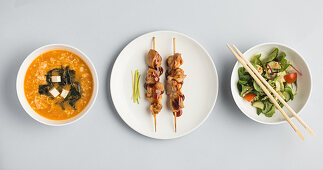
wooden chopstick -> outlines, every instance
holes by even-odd
[[[234,44],[233,47],[236,50],[240,56],[247,64],[257,76],[267,87],[274,95],[277,99],[278,98],[281,103],[283,103],[283,104],[302,125],[312,136],[315,136],[315,134],[312,130],[296,113],[287,103],[269,84],[258,72],[253,66],[250,62],[250,61],[245,58],[244,56]]]
[[[302,140],[304,140],[304,136],[302,135],[298,129],[290,119],[286,113],[284,111],[279,105],[277,102],[267,89],[257,77],[252,71],[246,64],[240,56],[227,44],[227,46],[231,51],[237,59],[243,66],[253,78],[261,88],[266,94],[276,107],[282,114],[294,130]]]

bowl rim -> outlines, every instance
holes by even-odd
[[[96,100],[98,94],[99,86],[99,82],[97,72],[93,63],[87,55],[79,49],[70,45],[64,44],[49,44],[40,47],[32,51],[24,60],[20,66],[20,67],[17,74],[16,83],[16,90],[18,98],[20,103],[23,108],[28,114],[31,117],[35,120],[43,124],[51,126],[62,126],[71,124],[76,122],[82,118],[90,111],[94,104]],[[77,51],[79,53],[78,56],[87,64],[91,71],[93,78],[94,86],[92,95],[90,101],[84,109],[79,113],[79,117],[76,118],[77,115],[71,118],[64,120],[54,120],[48,119],[40,115],[35,111],[31,108],[26,98],[24,91],[24,83],[21,84],[21,79],[23,83],[27,71],[31,63],[32,62],[39,56],[38,52],[43,50],[46,49],[43,53],[42,51],[41,54],[55,49],[59,49],[61,48],[67,48],[63,50],[69,51],[75,53],[71,50]],[[46,122],[38,118],[39,116],[43,119],[55,122],[59,122],[62,121],[62,123],[56,123]],[[28,60],[33,57],[35,58],[30,61],[30,63]],[[26,71],[23,71],[25,67],[27,67]]]
[[[122,50],[118,55],[113,64],[113,66],[110,75],[110,89],[109,87],[110,92],[110,96],[112,99],[113,104],[118,114],[121,118],[128,126],[129,127],[138,133],[142,135],[153,139],[157,139],[164,140],[180,138],[185,136],[193,132],[201,126],[209,118],[213,111],[218,98],[219,92],[219,76],[214,62],[211,56],[205,47],[204,47],[196,40],[187,35],[186,34],[171,30],[157,30],[155,31],[147,32],[135,38],[125,46]],[[177,34],[189,39],[190,40],[198,45],[208,57],[208,58],[211,62],[216,78],[216,84],[217,90],[216,88],[216,93],[212,106],[208,112],[207,116],[195,127],[192,129],[178,136],[172,137],[153,137],[146,134],[132,127],[130,123],[126,121],[122,114],[118,113],[121,111],[115,106],[116,101],[114,100],[117,100],[113,97],[114,93],[112,89],[113,83],[112,78],[114,77],[111,75],[115,74],[116,70],[115,68],[116,64],[120,59],[121,54],[124,52],[127,47],[128,47],[138,39],[139,39],[150,34],[157,34],[160,33],[170,33]]]
[[[298,112],[295,112],[299,115],[307,104],[309,99],[310,99],[312,90],[313,83],[312,82],[312,76],[311,71],[308,65],[308,64],[302,55],[293,48],[290,47],[282,43],[274,42],[269,42],[265,43],[261,43],[254,46],[245,51],[243,54],[244,55],[250,51],[254,49],[261,47],[259,46],[271,45],[275,45],[282,46],[289,49],[297,54],[304,63],[309,73],[309,77],[310,81],[309,82],[310,84],[308,97],[305,102],[305,103]],[[255,121],[263,124],[274,125],[285,123],[287,122],[287,120],[283,120],[276,122],[264,122],[253,118],[244,112],[242,110],[240,106],[237,102],[233,96],[235,95],[233,90],[232,88],[233,74],[235,74],[235,69],[238,65],[239,63],[237,60],[236,63],[234,65],[232,70],[230,83],[231,93],[235,103],[238,107],[241,112],[249,118]],[[291,119],[294,119],[294,116],[290,116]]]

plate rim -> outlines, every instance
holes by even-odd
[[[264,42],[266,43],[261,43],[254,46],[253,46],[244,52],[243,55],[244,55],[250,51],[261,46],[268,45],[276,45],[283,46],[289,49],[299,55],[301,60],[304,62],[309,72],[310,86],[309,94],[307,99],[305,103],[297,113],[297,115],[300,115],[307,104],[311,96],[313,85],[312,74],[309,66],[307,62],[303,56],[297,51],[293,48],[282,43],[274,42]],[[241,112],[246,116],[252,120],[259,123],[269,125],[276,125],[280,124],[287,123],[287,120],[283,120],[276,122],[264,122],[253,118],[247,114],[242,111],[242,110],[233,96],[234,96],[234,93],[232,87],[233,76],[236,66],[237,68],[239,63],[240,62],[236,61],[233,67],[231,75],[230,85],[232,97],[235,103],[238,107]],[[294,116],[290,116],[291,121],[292,120],[296,118]]]
[[[199,128],[208,118],[212,112],[216,103],[218,95],[219,85],[219,80],[217,71],[214,62],[212,58],[206,49],[198,42],[185,34],[174,31],[168,30],[158,30],[156,31],[148,32],[141,35],[135,38],[124,47],[115,60],[111,71],[110,78],[110,95],[112,99],[113,104],[118,114],[125,123],[133,130],[144,136],[155,139],[164,139],[162,140],[169,139],[173,139],[182,137],[187,135]],[[115,66],[118,61],[120,56],[125,50],[128,47],[134,42],[138,39],[149,34],[156,34],[158,33],[168,33],[177,34],[189,39],[198,45],[208,57],[211,62],[213,70],[215,74],[216,82],[216,91],[214,100],[210,109],[208,113],[200,123],[196,126],[190,130],[181,134],[182,135],[171,137],[166,137],[150,136],[132,127],[124,118],[118,109],[115,105],[115,100],[113,96],[112,83],[112,78],[115,71]]]

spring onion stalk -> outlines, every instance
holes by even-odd
[[[131,76],[132,80],[132,86],[133,90],[132,99],[135,100],[134,95],[135,94],[134,85],[133,75],[133,71],[131,69],[131,74],[132,78]]]
[[[138,86],[137,82],[138,72],[136,69],[135,74],[135,97],[137,104],[138,102]]]
[[[134,102],[138,101],[137,100],[137,95],[136,84],[137,86],[136,79],[136,75],[137,75],[135,70],[134,77],[134,92],[135,90],[134,98]]]
[[[133,95],[133,102],[136,103],[136,101],[139,105],[139,99],[141,99],[140,92],[139,83],[140,75],[138,70],[136,70],[134,74],[134,77],[133,75],[133,71],[132,74],[132,79]]]
[[[140,91],[139,80],[141,76],[139,74],[138,79],[138,89],[139,99],[141,99]]]

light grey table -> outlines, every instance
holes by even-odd
[[[161,169],[269,169],[300,169],[323,169],[323,114],[322,110],[323,80],[322,72],[323,66],[322,46],[323,28],[323,1],[298,2],[294,1],[177,1],[170,0],[124,1],[36,0],[1,0],[0,5],[0,165],[0,170],[39,169],[87,169]],[[110,73],[115,59],[126,44],[141,34],[157,30],[172,30],[184,33],[199,41],[209,52],[218,70],[220,87],[218,99],[214,109],[208,120],[194,132],[184,137],[173,140],[156,140],[145,137],[132,130],[121,120],[112,103],[109,88]],[[256,123],[245,116],[234,103],[229,86],[231,71],[236,60],[225,46],[226,42],[236,43],[243,51],[259,43],[272,41],[286,44],[298,50],[306,59],[311,69],[313,81],[312,95],[301,116],[312,128],[316,133],[317,137],[312,137],[300,126],[301,131],[305,136],[305,141],[300,141],[298,137],[287,123],[275,126]],[[92,60],[98,72],[100,83],[99,95],[94,106],[86,117],[74,124],[62,127],[51,127],[38,123],[25,113],[16,96],[15,80],[18,69],[24,58],[36,48],[51,43],[63,43],[72,45],[84,51]]]

